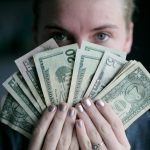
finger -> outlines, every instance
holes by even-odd
[[[56,107],[54,106],[49,106],[44,112],[35,129],[33,133],[33,135],[28,149],[31,150],[40,150],[45,136],[51,122],[54,116],[56,111]]]
[[[77,138],[76,132],[74,128],[73,133],[71,143],[69,149],[70,150],[79,150],[79,144]]]
[[[63,128],[60,139],[59,140],[57,147],[57,150],[63,150],[61,149],[65,150],[68,150],[71,143],[72,138],[73,130],[75,123],[76,116],[76,112],[75,107],[74,109],[73,107],[69,109],[67,115]]]
[[[90,140],[88,136],[87,135],[86,130],[84,124],[85,123],[81,120],[77,120],[76,123],[76,129],[77,137],[81,150],[91,150],[92,148]]]
[[[64,103],[61,103],[58,107],[58,109],[50,126],[47,132],[45,140],[43,147],[43,149],[41,150],[50,150],[48,149],[55,150],[56,148],[58,143],[62,130],[64,124],[68,109],[68,104]]]
[[[103,117],[94,104],[88,97],[87,99],[83,100],[82,103],[85,110],[96,127],[108,149],[116,149],[121,145],[118,141],[110,125],[104,117]]]
[[[84,123],[86,128],[87,134],[90,139],[91,143],[103,142],[102,141],[102,139],[95,126],[87,114],[84,110],[81,104],[80,103],[76,105],[76,108],[78,112],[78,117],[82,120],[83,120]]]
[[[116,113],[115,113],[110,105],[110,104],[104,102],[100,100],[99,100],[97,101],[96,102],[96,106],[100,113],[101,113],[111,126],[119,142],[124,145],[128,145],[129,143],[126,136],[123,124],[121,120]]]

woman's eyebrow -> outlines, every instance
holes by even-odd
[[[116,25],[111,24],[107,24],[105,25],[104,25],[97,27],[91,30],[97,31],[95,30],[101,30],[109,28],[116,29],[120,28]]]
[[[53,29],[60,30],[66,32],[68,31],[66,30],[62,27],[57,25],[47,25],[43,28],[46,29]]]

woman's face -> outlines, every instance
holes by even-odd
[[[38,43],[39,44],[51,38],[55,39],[59,46],[66,45],[73,43],[81,44],[82,40],[84,40],[101,45],[112,48],[129,52],[132,42],[132,29],[133,31],[132,23],[128,24],[128,31],[124,17],[124,13],[123,6],[121,0],[44,0],[41,5],[40,14],[38,22],[38,29],[35,33]]]

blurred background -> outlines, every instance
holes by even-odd
[[[13,73],[18,69],[15,65],[14,60],[26,53],[32,49],[32,21],[33,17],[32,10],[32,0],[0,0],[0,100],[5,91],[2,85],[3,82]],[[148,0],[136,0],[136,4],[137,6],[136,11],[134,15],[134,21],[135,25],[134,32],[134,40],[132,50],[133,51],[129,54],[128,59],[135,59],[142,62],[146,68],[150,71],[150,64],[149,66],[150,60],[149,56],[150,46],[149,47],[150,40],[150,10],[148,7]]]

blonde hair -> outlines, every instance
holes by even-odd
[[[133,14],[135,9],[135,5],[134,0],[123,0],[124,6],[124,12],[125,20],[127,24],[133,20]]]

